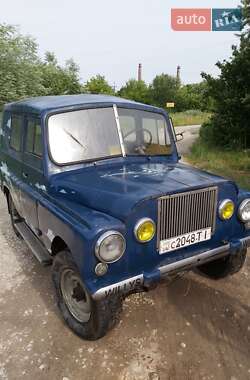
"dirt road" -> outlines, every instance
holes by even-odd
[[[235,276],[219,282],[212,282],[193,273],[188,274],[171,284],[161,284],[157,289],[146,294],[133,295],[125,301],[122,319],[119,325],[104,338],[96,342],[86,342],[75,336],[65,325],[57,311],[50,276],[50,268],[44,268],[39,265],[24,243],[17,239],[11,229],[4,198],[0,195],[0,244],[1,248],[0,265],[0,380],[32,379],[41,380],[114,380],[163,380],[168,379],[175,380],[208,380],[212,379],[239,380],[250,379],[250,262],[249,258],[243,271]]]
[[[175,129],[177,134],[178,133],[183,133],[183,135],[184,139],[181,141],[177,143],[179,153],[181,154],[179,155],[184,155],[188,153],[192,145],[198,137],[200,128],[200,125],[190,125],[192,126],[176,127]]]

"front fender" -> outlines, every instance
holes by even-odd
[[[250,200],[250,192],[246,190],[239,188],[238,197],[238,207],[242,201],[247,198],[249,198]]]
[[[125,225],[120,221],[110,216],[69,201],[63,200],[63,204],[60,199],[50,200],[43,198],[38,204],[38,212],[39,228],[42,232],[42,241],[50,252],[53,239],[57,236],[63,239],[69,248],[83,279],[86,283],[96,281],[96,277],[94,269],[98,261],[94,253],[95,243],[101,234],[109,230],[116,230],[124,234],[125,232]]]

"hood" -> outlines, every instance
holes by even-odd
[[[156,198],[163,195],[214,185],[226,181],[225,179],[180,163],[175,164],[155,163],[147,162],[149,163],[123,163],[115,165],[99,165],[57,174],[51,181],[51,188],[55,194],[83,205],[108,214],[121,220],[125,220],[133,208],[139,203],[147,199]]]

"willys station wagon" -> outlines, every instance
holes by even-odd
[[[52,275],[60,311],[69,327],[82,338],[93,340],[102,337],[117,322],[125,295],[149,289],[154,286],[163,278],[169,278],[187,270],[197,268],[200,273],[216,280],[238,272],[244,264],[250,239],[250,194],[240,189],[231,181],[181,163],[176,146],[176,135],[170,118],[164,110],[115,97],[96,95],[64,96],[33,98],[5,105],[1,130],[0,166],[1,170],[1,187],[7,199],[8,210],[15,233],[26,242],[41,264],[52,264]]]

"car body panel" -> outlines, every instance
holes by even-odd
[[[212,174],[197,169],[185,164],[180,163],[169,118],[165,111],[154,107],[114,97],[90,95],[78,95],[80,96],[45,97],[30,99],[10,104],[5,107],[1,132],[0,169],[1,186],[4,191],[8,190],[13,198],[16,208],[27,224],[50,253],[56,238],[62,238],[71,252],[87,287],[92,294],[96,294],[99,290],[129,279],[143,279],[144,285],[160,280],[161,268],[197,255],[229,245],[231,254],[241,245],[241,239],[248,239],[250,233],[237,217],[237,208],[243,199],[250,197],[249,193],[239,189],[233,182]],[[172,154],[168,156],[142,157],[136,156],[112,158],[63,166],[56,165],[51,158],[47,136],[47,120],[52,114],[80,109],[111,107],[115,106],[130,108],[160,113],[165,116],[173,147]],[[211,187],[218,186],[218,205],[223,200],[228,198],[234,201],[236,208],[234,215],[229,221],[222,221],[217,214],[215,232],[210,240],[168,253],[160,255],[157,248],[157,239],[156,235],[148,244],[141,244],[134,237],[134,227],[140,218],[149,217],[157,224],[158,212],[158,198],[165,195]],[[8,146],[9,139],[10,117],[12,113],[20,113],[23,117],[23,140],[26,138],[26,117],[38,117],[41,122],[43,145],[43,154],[42,165],[33,157],[24,152],[24,140],[22,144],[22,152],[16,154]],[[119,261],[109,265],[107,274],[101,278],[95,275],[95,267],[98,261],[94,253],[95,243],[104,232],[114,230],[124,234],[127,244],[125,253]]]
[[[69,171],[62,174],[51,177],[51,184],[54,190],[64,197],[111,215],[125,221],[136,205],[145,199],[156,198],[163,195],[187,191],[192,187],[193,189],[211,186],[216,183],[228,183],[225,179],[219,177],[208,173],[203,172],[188,165],[163,162],[154,163],[146,161],[139,163],[134,158],[134,163],[127,162],[112,164],[109,163],[83,169]],[[230,184],[236,192],[237,190],[234,184]]]

